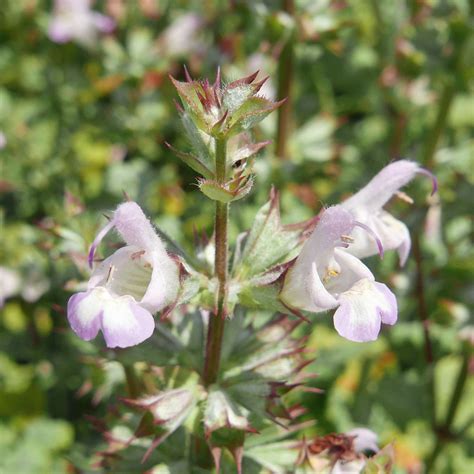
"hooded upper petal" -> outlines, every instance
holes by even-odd
[[[152,272],[149,284],[146,291],[141,300],[140,304],[153,312],[157,311],[170,304],[177,299],[179,288],[179,269],[176,263],[169,257],[165,258],[158,252],[152,252],[150,256],[152,263]]]
[[[73,330],[80,338],[87,341],[95,338],[101,329],[108,347],[128,347],[141,343],[152,335],[155,325],[153,316],[146,310],[136,303],[132,297],[128,296],[114,297],[106,288],[98,287],[91,290],[73,295],[68,302],[68,319]]]
[[[362,279],[355,284],[347,291],[343,293],[339,296],[340,305],[334,315],[334,326],[340,335],[350,340],[357,342],[365,342],[377,339],[381,327],[381,323],[394,324],[397,319],[397,306],[395,297],[391,291],[384,285],[367,279]]]
[[[405,160],[398,160],[386,166],[376,175],[369,182],[369,183],[353,196],[342,203],[343,207],[348,210],[352,210],[363,207],[369,212],[381,209],[398,190],[410,182],[421,169],[416,162]]]
[[[389,199],[401,188],[407,184],[418,174],[424,174],[430,176],[433,182],[433,193],[437,188],[436,178],[428,171],[420,167],[417,163],[406,160],[400,160],[390,164],[384,168],[363,188],[350,198],[343,202],[341,206],[352,214],[355,220],[370,228],[377,235],[384,249],[389,250],[394,249],[398,250],[401,266],[405,263],[409,253],[411,245],[409,232],[405,224],[398,220],[382,209]],[[355,228],[351,234],[355,241],[347,251],[360,258],[377,254],[379,249],[373,239],[359,228]]]
[[[123,203],[117,207],[112,219],[116,229],[127,244],[133,246],[143,249],[156,251],[162,253],[166,253],[164,246],[157,234],[154,228],[137,203],[132,201]]]

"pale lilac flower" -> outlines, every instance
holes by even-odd
[[[68,319],[72,328],[81,339],[88,340],[95,338],[101,329],[108,347],[126,347],[138,344],[151,336],[155,327],[155,323],[152,314],[173,303],[177,296],[179,285],[179,276],[178,265],[167,253],[162,242],[139,206],[134,202],[125,202],[118,207],[109,223],[100,231],[91,247],[88,261],[92,264],[96,248],[108,232],[115,227],[127,245],[119,249],[97,266],[90,278],[87,291],[73,295],[68,302]]]
[[[32,303],[38,300],[49,290],[50,286],[50,282],[48,278],[46,278],[44,274],[34,268],[31,268],[27,270],[26,276],[23,280],[22,285],[21,295],[24,300],[30,303]]]
[[[0,308],[4,306],[5,300],[15,295],[20,291],[21,287],[21,277],[17,271],[6,267],[0,267]]]
[[[0,267],[0,308],[4,305],[5,300],[14,296],[18,296],[27,302],[32,303],[38,300],[50,288],[49,280],[45,278],[43,274],[33,268],[29,268],[26,273],[26,277],[22,277],[21,273],[16,270],[5,267]]]
[[[48,35],[51,40],[57,43],[65,43],[73,40],[85,46],[90,47],[94,45],[97,40],[99,32],[106,33],[110,33],[115,27],[115,23],[113,19],[107,16],[91,10],[90,0],[55,0],[54,6],[53,15],[48,28]]]
[[[417,163],[406,160],[400,160],[390,164],[384,168],[361,190],[341,204],[343,208],[349,211],[357,221],[364,224],[377,234],[385,250],[397,249],[401,266],[405,263],[411,247],[411,241],[408,228],[405,224],[384,210],[383,207],[398,190],[407,184],[418,174],[429,175],[433,180],[433,194],[437,188],[436,180],[430,172],[420,167]],[[377,254],[378,250],[376,243],[369,235],[360,228],[355,228],[351,235],[355,240],[347,251],[357,257],[362,258]]]
[[[194,13],[188,13],[179,17],[175,20],[164,30],[159,39],[160,49],[166,54],[170,56],[182,56],[187,55],[202,48],[203,44],[197,37],[199,32],[204,26],[204,22],[202,17]]]
[[[393,325],[397,319],[397,305],[395,297],[386,285],[376,282],[372,273],[358,258],[348,253],[346,249],[351,241],[350,235],[358,223],[348,211],[341,206],[333,206],[324,211],[315,229],[304,245],[302,250],[295,262],[286,275],[280,298],[288,307],[314,312],[319,312],[337,308],[334,317],[334,325],[340,335],[352,341],[361,342],[376,340],[382,323]]]

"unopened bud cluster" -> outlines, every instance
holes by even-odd
[[[192,80],[186,70],[186,83],[171,78],[183,104],[177,106],[182,119],[184,131],[193,151],[189,153],[173,149],[178,156],[203,177],[199,181],[200,190],[210,199],[227,203],[244,197],[250,190],[253,183],[251,167],[248,161],[270,142],[251,143],[248,132],[283,102],[273,102],[257,94],[266,80],[255,82],[258,72],[223,86],[219,70],[212,86],[207,80],[201,81]],[[226,156],[225,163],[216,163],[216,147],[220,144],[226,148],[223,152]]]

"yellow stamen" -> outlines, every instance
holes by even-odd
[[[326,283],[332,278],[338,276],[340,272],[339,272],[336,270],[327,268],[326,273],[323,279],[323,282]]]

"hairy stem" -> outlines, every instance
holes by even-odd
[[[286,42],[283,48],[279,59],[278,68],[278,88],[277,97],[282,98],[286,98],[286,102],[278,109],[278,119],[276,145],[276,155],[281,158],[287,158],[287,144],[290,131],[291,121],[292,99],[293,66],[294,60],[294,33],[292,33]],[[288,14],[293,16],[294,12],[294,0],[284,0],[284,9]]]
[[[224,334],[225,314],[225,305],[227,290],[228,256],[228,244],[227,229],[229,208],[229,204],[227,204],[216,201],[215,224],[215,275],[218,280],[218,286],[217,305],[215,313],[210,316],[207,338],[206,349],[204,373],[203,377],[205,385],[208,386],[216,381],[219,368],[223,334]],[[216,139],[216,178],[219,183],[225,182],[226,176],[226,141],[222,140]]]

